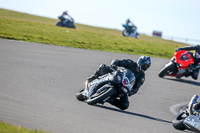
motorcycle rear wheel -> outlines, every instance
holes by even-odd
[[[182,112],[180,113],[174,118],[173,122],[173,126],[174,128],[179,130],[183,130],[187,129],[183,122],[185,118],[182,117],[182,115],[186,112]]]
[[[138,39],[140,37],[138,32],[137,34],[136,32],[136,38]]]
[[[169,72],[173,72],[176,71],[176,67],[174,63],[173,63],[169,65],[160,70],[159,74],[157,75],[161,78],[163,78],[165,76],[169,75]]]
[[[95,105],[96,103],[100,103],[104,101],[102,100],[104,100],[110,96],[111,96],[115,93],[115,89],[112,87],[109,88],[99,93],[96,93],[93,95],[88,99],[87,98],[87,103],[90,105]]]

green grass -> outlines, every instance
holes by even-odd
[[[55,26],[55,25],[58,20],[21,13],[7,10],[3,9],[0,9],[0,38],[7,39],[18,40],[48,44],[71,47],[90,49],[101,51],[105,51],[112,52],[133,54],[140,55],[147,55],[155,57],[170,58],[173,56],[174,50],[175,48],[185,46],[186,44],[179,43],[162,39],[161,38],[151,37],[143,35],[140,36],[140,39],[138,39],[127,37],[123,37],[121,31],[117,30],[101,28],[94,27],[80,24],[76,24],[77,29],[72,29],[59,27]]]
[[[17,126],[13,126],[13,125],[2,122],[0,122],[0,133],[48,133],[50,132],[46,132],[37,130],[32,130]]]

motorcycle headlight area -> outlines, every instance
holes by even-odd
[[[130,83],[129,79],[126,77],[122,80],[122,84],[125,86],[129,85]]]
[[[178,63],[177,64],[178,67],[182,67],[182,65]]]
[[[123,74],[122,82],[123,86],[124,86],[130,90],[134,84],[136,79],[135,80],[135,75],[129,70],[127,68]]]
[[[122,82],[123,86],[124,86],[130,90],[131,90],[135,82],[135,77],[129,80],[126,76],[125,78],[123,78]]]
[[[172,57],[171,61],[172,60],[174,62],[176,62],[176,57]]]

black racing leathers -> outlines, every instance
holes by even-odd
[[[125,59],[123,60],[116,60],[112,61],[111,66],[114,66],[112,65],[116,66],[123,67],[130,70],[131,71],[135,74],[136,80],[136,81],[133,87],[132,86],[131,94],[130,92],[129,96],[136,94],[141,86],[141,84],[142,86],[145,80],[145,73],[142,71],[138,72],[137,69],[138,65],[137,67],[137,63],[129,59]]]
[[[129,59],[125,59],[123,60],[116,60],[112,61],[111,66],[114,66],[123,67],[130,70],[131,71],[135,74],[136,80],[136,81],[133,87],[132,88],[131,93],[128,95],[131,96],[137,93],[139,89],[144,82],[145,78],[145,76],[144,72],[140,71],[142,72],[137,72],[137,63]],[[113,104],[111,105],[114,105],[122,110],[124,110],[128,108],[129,107],[129,103],[128,96],[126,95],[122,95],[124,96],[119,97],[119,99],[115,99],[109,103]]]

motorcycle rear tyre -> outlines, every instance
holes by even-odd
[[[104,101],[102,100],[104,100],[110,96],[111,96],[115,93],[115,89],[112,87],[110,88],[109,88],[105,91],[101,93],[97,93],[93,95],[93,96],[88,99],[87,98],[87,103],[90,105],[95,105],[96,103],[100,103]]]
[[[184,120],[181,116],[185,113],[183,112],[180,113],[174,118],[173,122],[173,126],[174,128],[179,130],[183,130],[187,129],[183,122]]]
[[[138,39],[140,37],[138,32],[137,34],[136,32],[136,38]]]
[[[71,27],[71,28],[76,29],[75,25],[74,25],[72,26]]]
[[[171,71],[175,71],[176,67],[174,63],[173,63],[167,66],[162,69],[161,70],[158,75],[161,79],[162,78],[167,75],[168,75],[169,70],[171,73]]]

